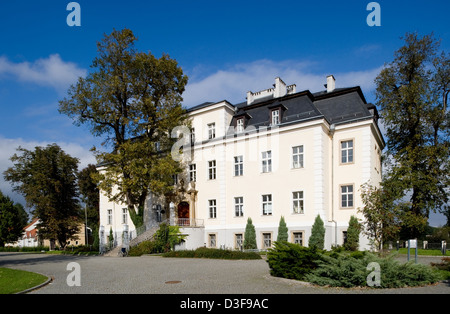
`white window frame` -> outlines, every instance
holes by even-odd
[[[340,163],[343,164],[350,164],[354,163],[354,141],[353,139],[349,139],[347,140],[343,140],[340,142],[341,156]]]
[[[243,197],[235,197],[234,200],[234,206],[235,210],[234,213],[235,217],[243,217],[244,215],[244,204]]]
[[[293,169],[297,169],[304,168],[304,147],[303,145],[300,145],[292,147],[292,167]]]
[[[235,156],[234,159],[234,176],[243,176],[243,157],[242,155],[240,156]]]
[[[243,248],[244,238],[244,234],[242,233],[239,233],[235,234],[235,249],[241,250]]]
[[[215,180],[216,178],[216,160],[211,160],[213,161],[208,161],[208,179],[211,180]]]
[[[208,139],[214,139],[216,137],[215,128],[215,123],[211,123],[207,125],[208,127]]]
[[[208,233],[209,247],[214,248],[218,247],[217,246],[217,234],[213,233],[209,234]]]
[[[217,203],[216,199],[210,199],[212,200],[208,200],[208,206],[209,218],[212,219],[216,219],[217,217]]]
[[[269,151],[265,151],[261,153],[262,163],[261,162],[262,169],[262,173],[268,173],[272,172],[272,153],[270,149]]]
[[[263,232],[262,235],[263,245],[263,249],[267,249],[272,247],[272,233],[270,232]]]
[[[196,164],[190,164],[189,167],[189,178],[190,182],[196,182]]]
[[[302,246],[304,245],[304,232],[302,231],[293,231],[292,234],[292,239],[294,244],[298,244]],[[296,237],[296,235],[300,235],[300,237]]]
[[[279,125],[280,123],[280,109],[275,109],[271,111],[271,125]]]
[[[340,196],[341,194],[340,201],[340,207],[343,208],[354,208],[354,200],[355,202],[354,195],[354,185],[352,184],[344,184],[340,186]],[[349,191],[349,188],[351,188],[351,191]]]
[[[245,129],[244,122],[244,118],[238,118],[236,121],[236,131],[237,133],[241,133],[244,132],[244,127]]]
[[[192,146],[195,142],[195,128],[191,128],[190,135],[190,140]]]
[[[112,209],[107,209],[107,225],[112,225],[113,221],[113,218]]]
[[[296,191],[292,192],[292,210],[293,214],[304,214],[304,191],[300,190],[301,191]]]
[[[272,205],[273,207],[272,198],[272,194],[265,194],[263,195],[262,196],[262,215],[265,216],[272,216],[273,212],[273,210]]]
[[[122,224],[127,224],[128,222],[128,208],[122,208]]]

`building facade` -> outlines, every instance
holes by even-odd
[[[152,209],[157,202],[166,209],[166,218],[182,227],[182,231],[188,235],[183,247],[190,249],[202,246],[235,249],[242,249],[247,218],[251,218],[255,226],[258,249],[269,249],[277,238],[279,221],[283,215],[288,228],[289,241],[307,246],[312,226],[317,215],[321,216],[326,228],[325,245],[327,249],[344,243],[349,220],[352,215],[362,219],[357,209],[362,207],[360,186],[368,182],[376,186],[381,180],[381,152],[386,144],[378,126],[378,114],[375,106],[367,103],[360,87],[336,88],[334,76],[327,76],[326,90],[316,93],[305,91],[297,92],[295,85],[287,85],[278,77],[272,88],[257,92],[247,92],[247,101],[234,105],[227,101],[202,104],[188,109],[192,127],[184,136],[189,138],[190,145],[184,147],[182,158],[186,171],[174,177],[178,197],[170,199],[170,204],[155,196],[149,198],[146,214],[147,224],[157,218]],[[127,214],[126,207],[111,202],[102,194],[100,206],[100,222],[106,234],[113,230],[115,238],[119,238],[125,224],[133,234],[134,227]],[[369,248],[369,240],[361,235],[360,249]]]

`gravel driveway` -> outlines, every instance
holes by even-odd
[[[223,260],[166,258],[155,256],[129,257],[125,258],[93,256],[89,257],[20,253],[0,253],[0,267],[7,267],[31,271],[43,274],[53,278],[52,282],[44,287],[31,292],[31,294],[301,294],[305,293],[312,294],[412,294],[450,294],[450,283],[441,283],[426,287],[395,289],[352,289],[315,287],[304,283],[270,276],[268,264],[265,260]],[[67,270],[68,264],[76,261],[80,267],[79,286],[69,286],[66,279],[73,280],[74,268]],[[429,258],[420,261],[427,263],[441,260],[438,258]]]

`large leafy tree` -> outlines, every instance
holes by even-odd
[[[161,194],[170,193],[173,187],[173,175],[181,170],[179,162],[172,159],[170,152],[175,139],[171,138],[171,132],[175,127],[187,124],[187,112],[180,106],[187,79],[177,62],[165,54],[158,59],[150,53],[138,52],[135,47],[136,38],[131,30],[124,29],[120,31],[115,30],[109,35],[105,35],[102,41],[98,42],[98,56],[93,60],[91,72],[84,78],[79,78],[78,82],[69,89],[67,98],[60,102],[59,111],[74,119],[77,125],[85,124],[89,126],[92,134],[104,138],[103,145],[111,147],[109,152],[96,151],[98,161],[104,165],[106,171],[101,172],[99,187],[108,194],[112,201],[121,202],[127,205],[132,219],[136,226],[141,225],[144,205],[149,191]],[[119,188],[113,191],[114,186]]]
[[[95,178],[98,176],[97,169],[95,165],[89,164],[86,168],[82,169],[78,174],[78,183],[81,199],[86,207],[87,221],[88,226],[92,227],[92,228],[99,225],[99,201],[100,203],[99,194],[98,183]]]
[[[24,209],[22,205],[18,203],[14,203],[9,197],[5,195],[0,191],[0,247],[4,247],[6,243],[12,243],[16,242],[23,233],[23,229],[26,225],[28,220],[28,216]]]
[[[419,36],[415,32],[404,37],[405,45],[395,52],[394,60],[385,66],[376,79],[376,93],[377,103],[381,109],[380,114],[386,128],[387,144],[387,158],[388,164],[387,171],[383,184],[383,188],[388,190],[403,210],[403,217],[407,217],[403,226],[403,236],[408,237],[417,237],[424,230],[430,211],[439,210],[444,213],[448,212],[449,190],[449,146],[450,118],[447,104],[450,87],[450,55],[444,52],[438,53],[439,43],[432,35]]]
[[[9,159],[14,163],[13,167],[8,168],[4,173],[5,180],[11,182],[14,190],[20,193],[24,196],[28,206],[35,209],[32,211],[34,217],[38,217],[40,221],[38,228],[39,233],[43,238],[58,241],[61,248],[65,248],[67,241],[75,236],[79,231],[79,221],[80,208],[78,199],[77,178],[78,159],[66,154],[57,144],[53,144],[46,147],[37,147],[32,151],[19,147],[16,153]]]

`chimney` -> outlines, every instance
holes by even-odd
[[[327,88],[327,92],[329,93],[335,90],[335,79],[333,75],[329,75],[328,77],[327,75],[327,82],[326,86]]]
[[[275,80],[274,98],[282,97],[286,95],[287,93],[287,87],[285,83],[280,79],[282,78],[277,77]]]
[[[251,105],[249,104],[253,103],[254,99],[254,94],[250,91],[248,91],[247,94],[247,105]]]

